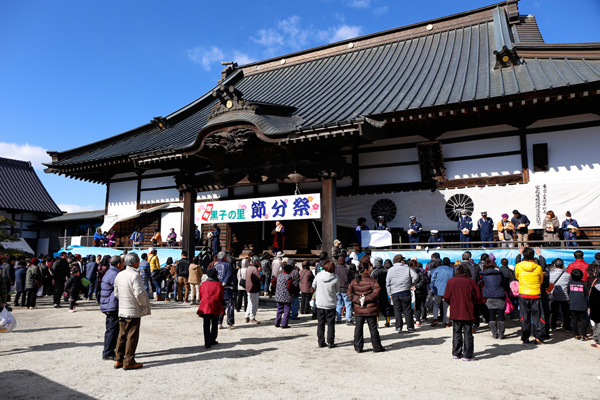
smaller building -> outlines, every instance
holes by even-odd
[[[39,249],[39,229],[37,222],[63,214],[59,208],[45,188],[34,170],[31,163],[12,159],[0,158],[0,216],[13,220],[16,225],[7,229],[9,233],[20,238],[20,242],[14,242],[7,245],[12,248],[16,248],[31,253],[38,253],[47,248],[47,244]]]
[[[89,211],[68,213],[42,221],[38,224],[40,241],[44,242],[45,248],[43,249],[39,246],[41,253],[47,254],[57,251],[64,246],[65,240],[67,246],[75,245],[88,246],[93,246],[93,236],[96,229],[101,226],[104,220],[104,210],[99,210],[95,211]]]

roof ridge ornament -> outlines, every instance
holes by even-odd
[[[232,85],[227,86],[221,83],[218,88],[214,89],[212,92],[212,96],[219,99],[220,103],[215,106],[211,111],[208,117],[208,121],[215,117],[229,111],[238,110],[238,111],[243,110],[245,111],[256,112],[256,106],[247,101],[242,99],[243,93],[237,89]]]
[[[514,49],[511,36],[506,13],[504,8],[496,7],[493,12],[493,22],[495,41],[495,49],[493,53],[496,57],[496,63],[494,69],[513,66],[519,64],[519,57]]]
[[[169,127],[169,125],[167,122],[166,118],[165,118],[161,116],[154,117],[151,121],[156,127],[158,129],[162,131],[163,131]]]

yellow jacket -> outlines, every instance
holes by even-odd
[[[158,257],[156,255],[150,254],[148,259],[150,266],[150,271],[152,272],[155,270],[160,269],[160,265]]]
[[[522,261],[515,266],[515,276],[519,283],[519,294],[524,295],[538,296],[542,293],[540,287],[543,281],[543,272],[541,267],[533,261]]]

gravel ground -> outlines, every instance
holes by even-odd
[[[291,329],[284,330],[273,327],[274,307],[262,305],[256,318],[264,322],[260,325],[246,324],[241,314],[236,314],[237,330],[219,330],[218,345],[209,350],[203,348],[201,319],[196,316],[194,307],[175,303],[153,303],[152,315],[143,318],[136,360],[144,363],[143,369],[132,371],[114,370],[111,362],[101,360],[105,319],[95,302],[82,302],[75,313],[67,313],[67,307],[53,309],[49,297],[38,299],[38,309],[15,308],[14,314],[18,322],[17,330],[0,336],[0,399],[170,399],[209,398],[278,399],[282,398],[391,399],[400,398],[439,399],[600,399],[600,351],[559,331],[543,346],[521,344],[516,321],[509,322],[505,341],[493,340],[486,327],[475,335],[475,362],[463,362],[451,358],[451,328],[423,326],[412,334],[397,334],[390,328],[380,328],[380,334],[387,353],[373,353],[365,325],[365,352],[357,354],[352,347],[353,326],[336,325],[337,349],[317,348],[316,323],[307,316],[292,322]]]

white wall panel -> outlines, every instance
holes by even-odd
[[[137,191],[137,180],[130,180],[132,181],[114,182],[109,184],[109,191],[108,210],[107,214],[124,214],[133,213],[136,211]]]
[[[151,204],[158,203],[175,202],[179,202],[179,191],[176,189],[165,189],[161,190],[142,191],[140,194],[140,200],[141,204]]]
[[[141,184],[141,188],[144,189],[160,187],[176,186],[174,176],[166,176],[168,177],[148,178],[142,179]]]
[[[182,223],[182,212],[162,212],[161,215],[160,230],[163,242],[167,243],[167,237],[170,232],[170,228],[174,228],[177,235],[177,240],[179,243],[181,239]]]
[[[365,169],[359,171],[359,176],[360,186],[382,185],[389,184],[416,182],[420,182],[421,178],[419,165],[411,165],[407,166],[380,168]]]
[[[520,151],[520,142],[518,136],[510,136],[512,137],[507,137],[464,142],[447,144],[442,145],[443,154],[444,158],[448,158],[468,156],[493,153],[500,153],[510,151]]]
[[[515,174],[521,173],[521,159],[520,155],[500,157],[450,162],[445,162],[446,176],[448,180],[455,179],[485,177]]]
[[[418,154],[416,148],[411,148],[409,149],[403,149],[359,154],[359,166],[364,166],[384,164],[390,163],[407,162],[418,161]]]

